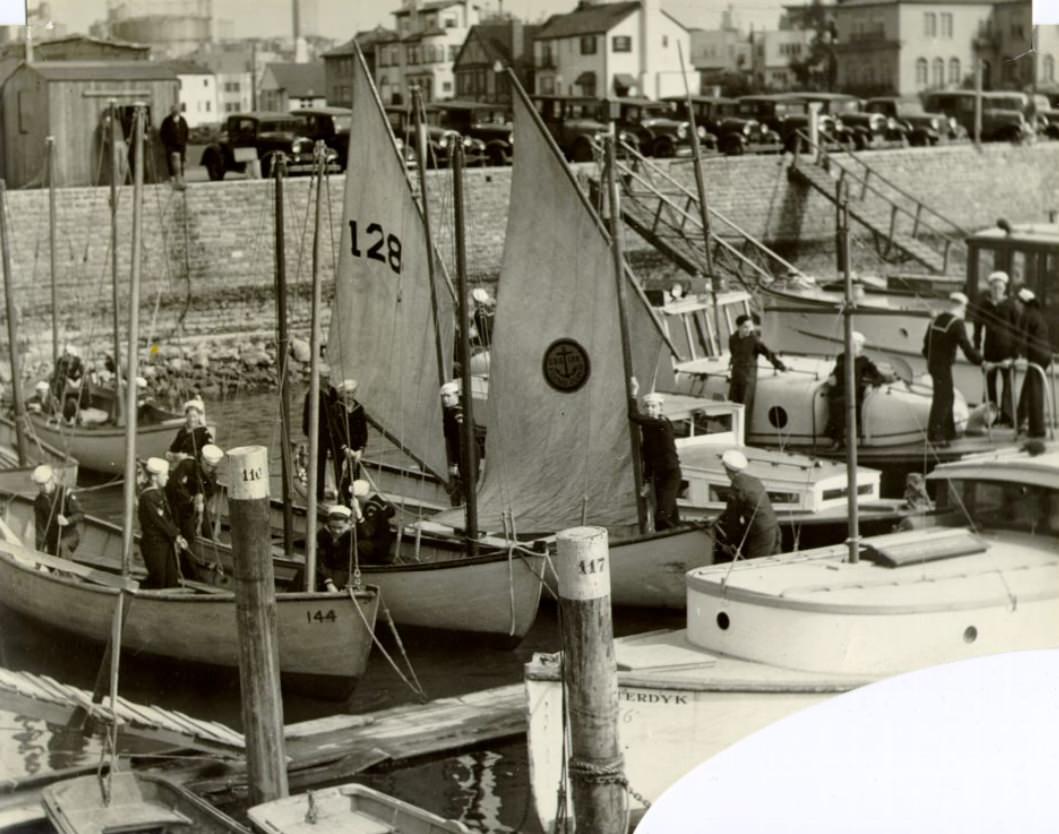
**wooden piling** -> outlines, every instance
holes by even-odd
[[[268,450],[263,445],[232,448],[228,453],[233,563],[235,585],[243,727],[246,740],[250,802],[255,804],[286,796],[288,792],[276,620],[275,584],[271,554],[270,529]]]
[[[611,611],[608,541],[606,529],[597,527],[576,527],[557,533],[557,566],[562,630],[563,668],[570,728],[571,751],[568,765],[576,830],[596,834],[621,834],[625,827],[625,792],[623,762],[617,734],[619,699]]]

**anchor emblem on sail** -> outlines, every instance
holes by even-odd
[[[587,352],[581,344],[571,338],[562,338],[551,343],[544,352],[542,367],[545,379],[550,386],[559,392],[572,392],[581,388],[590,377],[590,360]]]

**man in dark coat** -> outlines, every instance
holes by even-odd
[[[208,444],[202,448],[198,458],[184,458],[176,464],[165,486],[165,492],[174,520],[183,537],[191,544],[200,535],[213,537],[213,520],[210,508],[211,500],[217,491],[217,469],[224,455],[220,448],[212,444]]]
[[[964,325],[964,318],[968,301],[967,296],[960,292],[955,292],[949,295],[950,303],[949,309],[937,315],[928,327],[924,338],[923,355],[927,360],[928,370],[932,377],[933,391],[927,431],[927,441],[945,448],[956,436],[953,413],[955,395],[952,368],[955,361],[957,348],[961,349],[969,361],[976,365],[982,365],[982,357],[968,339]]]
[[[349,506],[351,501],[351,485],[359,474],[360,462],[368,440],[368,428],[365,410],[355,397],[358,384],[354,379],[345,379],[337,387],[337,396],[329,409],[330,433],[335,471],[335,480],[338,490],[339,500]]]
[[[681,482],[681,473],[672,422],[663,415],[664,397],[655,391],[642,397],[646,414],[640,414],[633,402],[630,407],[630,419],[639,425],[641,432],[641,454],[643,462],[644,490],[653,489],[655,504],[655,530],[660,531],[673,528],[679,524],[678,498]],[[634,381],[633,392],[639,388]]]
[[[744,443],[750,435],[757,378],[758,355],[765,356],[777,370],[786,371],[786,366],[760,339],[756,331],[755,324],[751,316],[744,314],[736,318],[737,330],[730,335],[729,346],[731,361],[731,379],[727,398],[734,402],[744,404]]]
[[[1009,279],[1004,271],[994,271],[988,276],[989,294],[978,301],[975,321],[973,343],[976,350],[980,350],[984,361],[988,366],[986,377],[988,399],[998,410],[997,425],[1013,425],[1015,414],[1013,400],[1013,373],[1010,361],[1016,357],[1018,317],[1013,300],[1005,295]]]
[[[473,489],[473,485],[467,485],[467,479],[462,470],[463,429],[464,413],[460,398],[460,385],[454,381],[449,381],[440,386],[440,395],[442,402],[443,433],[450,480],[450,496],[453,506],[461,505],[465,498],[464,491],[465,487]],[[476,472],[480,474],[482,459],[482,449],[478,440],[482,432],[476,424],[475,429],[476,442],[472,446],[472,454],[475,455]]]
[[[197,459],[201,451],[205,446],[213,443],[212,433],[205,422],[205,406],[202,398],[196,397],[184,403],[185,425],[179,429],[166,454],[167,459],[174,464],[183,458],[188,457]]]
[[[323,501],[325,497],[326,485],[325,473],[329,455],[333,455],[333,442],[331,432],[332,419],[331,414],[337,399],[337,392],[330,382],[328,369],[321,367],[319,371],[319,399],[316,494],[319,501]],[[303,403],[302,424],[302,431],[307,439],[310,433],[310,389],[305,395]]]
[[[141,554],[149,574],[142,587],[147,588],[165,588],[178,586],[180,581],[180,571],[177,560],[177,551],[187,551],[188,543],[181,533],[175,521],[164,491],[169,476],[169,463],[162,458],[149,458],[145,464],[149,480],[147,486],[139,495],[138,516],[141,532]]]
[[[70,344],[66,344],[62,355],[58,358],[51,381],[51,389],[54,397],[61,405],[63,418],[70,422],[74,422],[77,418],[81,403],[82,387],[84,380],[84,365],[76,348]]]
[[[1018,353],[1030,363],[1037,365],[1046,372],[1050,367],[1053,349],[1044,315],[1034,293],[1026,287],[1022,287],[1016,295],[1019,318],[1019,332]],[[1018,408],[1019,419],[1025,418],[1028,422],[1028,436],[1033,439],[1046,437],[1044,414],[1044,384],[1039,373],[1031,368],[1027,368]]]
[[[846,399],[845,392],[845,373],[846,355],[844,351],[836,356],[836,362],[828,379],[828,398],[829,416],[827,433],[833,440],[833,449],[841,448],[845,441]],[[854,375],[856,400],[857,434],[860,435],[861,410],[866,390],[869,386],[878,386],[891,380],[867,357],[862,355],[865,337],[858,332],[854,332],[852,337],[854,354]]]
[[[34,469],[31,478],[38,487],[39,491],[34,503],[35,529],[37,550],[71,559],[79,543],[80,527],[84,514],[74,494],[64,486],[57,483],[53,469],[47,465],[40,465]]]
[[[182,185],[186,160],[186,150],[189,132],[188,125],[181,113],[179,105],[174,104],[171,108],[169,113],[162,121],[159,131],[160,138],[165,149],[169,175],[172,181],[178,185]]]
[[[736,558],[751,558],[779,553],[781,549],[781,529],[767,493],[761,481],[745,472],[748,462],[744,454],[737,450],[729,450],[722,455],[722,463],[731,484],[725,509],[714,526],[717,536],[717,561],[730,561]]]

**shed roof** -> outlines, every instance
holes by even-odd
[[[33,63],[27,67],[49,81],[137,80],[141,81],[166,80],[176,81],[176,75],[169,64],[135,60],[133,61],[57,61]]]

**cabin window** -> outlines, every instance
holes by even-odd
[[[949,512],[946,523],[961,526],[971,524],[978,530],[1003,529],[1026,533],[1059,537],[1059,491],[1040,486],[1008,482],[991,482],[979,480],[950,480],[947,489],[939,489],[938,509]]]

